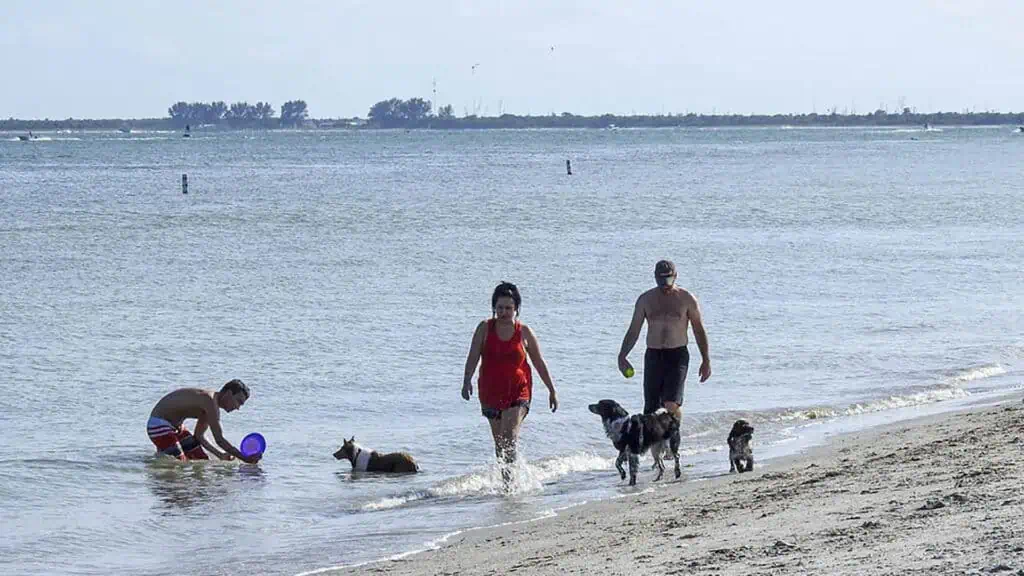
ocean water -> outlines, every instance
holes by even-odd
[[[50,133],[28,143],[0,133],[0,527],[0,572],[7,574],[299,574],[373,561],[436,545],[459,530],[544,517],[570,505],[657,488],[645,459],[638,488],[625,487],[613,469],[614,452],[588,402],[614,397],[632,411],[642,408],[641,377],[622,379],[614,361],[637,294],[651,286],[654,261],[670,257],[680,269],[680,283],[699,297],[711,344],[713,377],[697,384],[699,354],[693,341],[683,423],[685,482],[726,472],[725,434],[738,416],[752,420],[758,457],[792,454],[835,430],[866,426],[1019,388],[1024,361],[1024,138],[1004,128],[942,130],[774,129],[436,132],[405,131],[197,133],[188,141],[172,133]],[[459,397],[464,363],[474,325],[489,315],[489,292],[502,279],[518,283],[524,296],[522,319],[536,331],[562,402],[552,415],[541,382],[523,432],[515,492],[501,495],[489,432],[476,403]],[[176,386],[216,387],[237,376],[254,391],[246,407],[222,419],[230,440],[258,430],[269,440],[260,466],[213,462],[181,465],[154,458],[144,425],[153,403]],[[369,448],[413,453],[423,471],[413,476],[358,475],[331,456],[346,436]],[[189,195],[180,194],[181,173],[189,173]],[[630,357],[641,370],[642,339]]]

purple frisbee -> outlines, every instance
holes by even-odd
[[[244,456],[248,457],[256,455],[260,455],[266,450],[266,442],[263,436],[258,433],[251,433],[244,437],[239,446],[239,450]]]

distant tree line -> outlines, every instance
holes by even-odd
[[[393,98],[375,103],[369,110],[367,121],[347,120],[313,120],[314,125],[323,128],[383,128],[464,129],[566,128],[719,127],[782,126],[802,127],[933,126],[1024,125],[1024,113],[972,112],[944,112],[925,114],[906,108],[895,114],[880,109],[866,114],[844,114],[833,110],[825,114],[728,115],[683,114],[618,116],[614,115],[584,116],[568,113],[544,115],[456,116],[451,105],[445,105],[434,111],[432,103],[422,98],[399,99]],[[246,102],[177,103],[168,108],[168,118],[124,119],[0,120],[0,130],[13,131],[40,130],[114,130],[126,126],[146,130],[182,129],[185,125],[213,125],[228,128],[260,128],[301,127],[307,125],[308,109],[305,101],[293,100],[281,105],[279,117],[270,104],[262,102],[251,105]]]
[[[626,128],[685,127],[804,126],[845,127],[952,125],[1024,125],[1024,113],[973,112],[920,114],[906,107],[900,113],[890,113],[881,109],[865,114],[840,114],[835,109],[826,114],[725,115],[684,114],[619,116],[610,114],[595,116],[582,116],[566,112],[541,116],[504,114],[490,117],[471,115],[456,118],[451,105],[442,106],[435,115],[431,110],[431,103],[421,98],[402,99],[393,98],[375,103],[368,112],[368,125],[376,128],[501,129],[528,128],[598,128],[621,127]]]
[[[368,113],[368,120],[372,125],[382,128],[393,128],[397,127],[410,128],[426,127],[431,119],[436,118],[432,113],[432,103],[417,97],[406,100],[394,98],[378,102],[371,107]]]
[[[275,119],[275,111],[269,103],[259,102],[253,105],[243,101],[227,105],[223,100],[209,103],[201,102],[188,103],[183,101],[176,103],[169,107],[168,112],[172,125],[179,128],[189,125],[226,125],[235,128],[256,127],[269,128],[302,126],[308,117],[308,107],[304,100],[293,100],[281,105],[281,116]]]

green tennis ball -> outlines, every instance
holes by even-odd
[[[631,378],[634,376],[635,372],[633,368],[632,367],[628,367],[625,372],[626,379],[627,378]]]

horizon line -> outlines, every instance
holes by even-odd
[[[570,117],[586,119],[615,118],[675,118],[692,116],[706,118],[746,118],[761,117],[765,118],[788,117],[865,117],[878,115],[891,116],[942,116],[946,115],[969,116],[985,115],[1016,116],[1024,115],[1024,111],[945,111],[924,112],[914,111],[888,111],[880,108],[873,111],[862,113],[845,111],[807,112],[779,112],[731,113],[713,112],[623,113],[579,114],[567,111],[538,114],[529,113],[521,114],[506,112],[496,115],[468,115],[453,117],[456,121],[466,119],[499,119],[503,117],[535,118]],[[25,122],[66,122],[71,121],[98,122],[123,121],[121,122],[140,121],[150,122],[171,120],[171,116],[147,117],[78,117],[70,116],[63,118],[20,118],[16,117],[0,118],[0,123]],[[310,121],[351,120],[369,120],[367,116],[306,117]],[[436,111],[432,111],[430,118],[436,118]],[[280,119],[275,116],[270,119]]]

